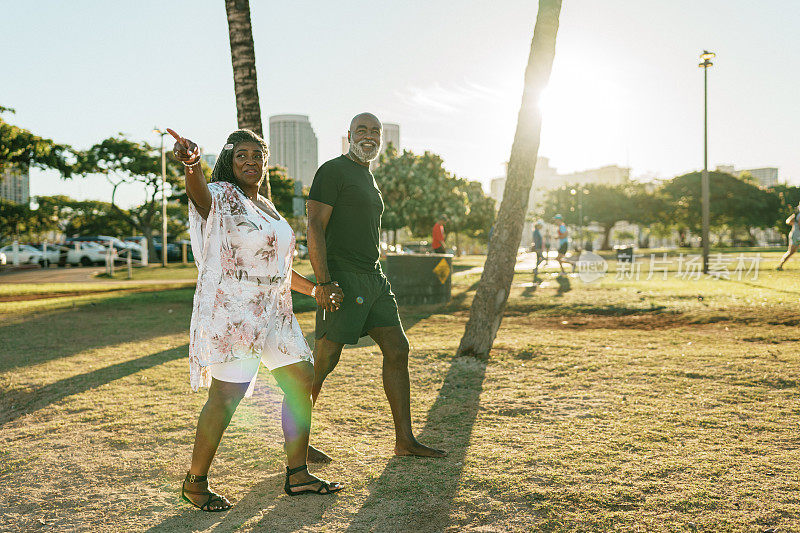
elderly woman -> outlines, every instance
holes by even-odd
[[[251,394],[260,363],[267,365],[284,394],[282,420],[287,456],[285,492],[290,495],[311,493],[330,494],[341,490],[342,484],[328,482],[309,474],[306,464],[312,405],[313,357],[292,310],[291,290],[316,297],[316,285],[292,269],[295,240],[293,230],[268,199],[257,193],[265,176],[268,149],[262,138],[248,130],[237,130],[229,136],[213,170],[211,183],[207,184],[199,165],[200,158],[198,145],[169,130],[176,139],[174,154],[184,164],[189,205],[191,242],[199,273],[191,320],[189,353],[191,386],[195,391],[201,386],[209,387],[208,399],[200,414],[190,468],[182,486],[182,498],[204,511],[226,511],[232,504],[224,497],[212,491],[207,480],[207,474],[223,433],[241,399]],[[336,288],[329,301],[317,303],[328,311],[337,309],[341,301],[341,291]]]

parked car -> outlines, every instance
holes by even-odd
[[[167,246],[167,262],[181,262],[181,251],[180,247],[176,244],[168,241]],[[162,260],[161,252],[162,248],[162,243],[157,241],[154,244],[155,257],[149,259],[152,262],[161,262]]]
[[[123,256],[129,251],[132,253],[132,258],[135,260],[140,260],[142,256],[140,247],[137,247],[130,243],[124,242],[119,239],[109,236],[100,235],[96,236],[89,236],[71,237],[66,239],[66,243],[81,242],[94,242],[104,247],[113,246],[117,251],[118,255]]]
[[[62,246],[54,244],[40,244],[32,243],[28,245],[37,250],[41,256],[38,262],[43,266],[46,264],[56,264],[59,262],[59,258]]]
[[[88,241],[86,242],[73,242],[67,254],[66,262],[72,265],[91,266],[97,264],[104,264],[107,251],[107,248],[94,242]]]
[[[0,248],[0,253],[3,253],[6,257],[7,262],[13,264],[17,262],[21,264],[30,263],[37,264],[41,259],[42,255],[41,250],[38,250],[32,246],[19,243],[17,252],[14,252],[13,245],[8,245]]]

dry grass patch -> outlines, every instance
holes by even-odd
[[[315,411],[313,442],[337,458],[333,464],[315,469],[328,479],[347,482],[347,490],[333,497],[290,498],[282,494],[283,458],[279,414],[281,396],[264,370],[253,398],[242,403],[222,444],[212,472],[213,485],[237,503],[228,514],[203,514],[178,500],[179,485],[187,467],[197,415],[206,395],[188,390],[186,343],[192,290],[100,295],[45,308],[26,307],[0,327],[0,501],[0,530],[157,531],[557,531],[794,530],[800,522],[799,390],[797,329],[787,323],[799,314],[793,287],[781,278],[761,280],[759,288],[707,281],[696,285],[606,282],[587,286],[571,277],[547,287],[526,287],[527,275],[519,275],[489,361],[454,357],[477,276],[458,278],[451,304],[405,309],[404,320],[414,350],[411,359],[414,424],[421,440],[451,451],[445,460],[394,458],[391,419],[381,386],[379,351],[367,341],[346,350],[323,391]],[[297,299],[302,328],[311,335],[314,319],[307,300]]]

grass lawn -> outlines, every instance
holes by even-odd
[[[774,272],[775,255],[767,258],[757,279],[685,281],[672,269],[666,279],[617,279],[617,265],[600,281],[589,283],[548,272],[535,284],[525,271],[516,276],[506,314],[488,361],[454,357],[479,273],[454,278],[453,300],[447,305],[404,308],[401,313],[411,344],[412,407],[415,430],[422,441],[451,451],[445,460],[394,457],[391,418],[382,390],[379,351],[369,341],[345,350],[314,411],[313,442],[336,458],[330,465],[311,468],[326,478],[345,482],[348,489],[334,496],[289,498],[283,494],[283,458],[279,411],[281,395],[263,367],[254,397],[242,402],[224,439],[211,473],[214,487],[236,503],[227,514],[205,514],[178,501],[180,482],[187,469],[197,416],[207,394],[189,390],[186,355],[192,288],[139,288],[0,303],[0,530],[157,531],[737,531],[800,531],[800,304],[800,262],[789,262],[786,272]],[[313,335],[313,301],[296,297],[298,319],[309,338]]]

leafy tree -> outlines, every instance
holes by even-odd
[[[477,238],[483,242],[487,242],[489,237],[490,230],[495,220],[496,210],[495,200],[489,196],[486,195],[480,183],[475,181],[460,180],[459,188],[466,193],[469,210],[466,220],[461,227],[461,231],[471,237]]]
[[[70,177],[74,171],[74,167],[79,153],[66,144],[58,144],[49,139],[43,138],[33,134],[29,131],[7,123],[0,116],[0,173],[8,164],[23,167],[51,168],[59,171],[63,177]],[[0,112],[14,112],[13,109],[0,106]]]
[[[409,189],[409,194],[404,204],[404,212],[407,222],[407,226],[412,234],[421,237],[429,237],[432,228],[437,219],[441,214],[447,216],[453,227],[458,227],[464,222],[467,211],[467,202],[466,193],[458,189],[459,181],[446,171],[440,156],[427,151],[422,155],[416,157],[408,185]]]
[[[400,155],[390,144],[380,159],[374,175],[383,196],[385,207],[382,219],[382,228],[393,232],[393,243],[396,244],[396,231],[407,226],[413,235],[420,237],[430,237],[431,229],[440,215],[445,215],[448,219],[447,233],[455,236],[457,249],[459,232],[473,237],[486,238],[494,216],[494,201],[483,193],[480,183],[457,178],[445,170],[441,156],[427,152],[419,156],[405,149]]]
[[[788,239],[788,233],[791,231],[791,227],[785,223],[786,218],[795,210],[800,202],[800,187],[782,184],[779,184],[769,189],[769,191],[777,196],[778,202],[778,207],[775,216],[775,222],[774,227]]]
[[[38,197],[39,211],[46,217],[57,220],[57,226],[59,230],[68,236],[108,235],[115,236],[124,236],[133,233],[133,227],[124,216],[114,209],[110,203],[96,200],[76,200],[64,195]]]
[[[412,182],[412,174],[417,158],[412,152],[405,150],[399,155],[394,147],[390,142],[385,152],[380,155],[379,163],[373,174],[382,194],[385,206],[381,221],[382,229],[393,232],[393,244],[397,244],[397,232],[408,224],[406,201],[408,200]]]
[[[18,237],[26,229],[31,217],[30,209],[27,205],[19,204],[0,198],[0,241],[13,237]]]
[[[263,138],[263,131],[261,113],[258,92],[257,75],[249,0],[225,0],[226,13],[229,31],[229,40],[230,44],[238,127],[250,129]],[[270,183],[265,183],[264,188],[266,197],[271,199]]]
[[[150,257],[156,257],[152,238],[156,227],[161,218],[161,157],[160,150],[145,142],[139,143],[127,139],[121,135],[117,137],[111,137],[91,147],[82,159],[81,166],[82,173],[99,173],[105,175],[113,187],[110,205],[114,211],[147,239]],[[116,203],[116,194],[118,187],[124,184],[133,184],[141,186],[144,191],[144,202],[138,206],[127,210],[121,209]],[[171,157],[167,157],[166,174],[167,181],[174,192],[183,188],[183,166]]]
[[[780,211],[780,197],[773,192],[759,187],[751,181],[740,179],[724,172],[709,172],[710,200],[710,227],[715,231],[731,230],[731,237],[735,239],[736,232],[744,230],[750,235],[750,229],[756,227],[763,228],[776,226],[776,218]],[[674,223],[684,226],[697,233],[701,232],[701,172],[693,172],[672,179],[664,184],[662,192],[672,206],[670,213]]]
[[[293,216],[293,201],[295,193],[295,180],[287,176],[287,168],[279,166],[268,167],[268,176],[264,181],[259,192],[264,196],[268,197],[267,192],[271,190],[272,197],[271,200],[282,215],[288,219]]]

